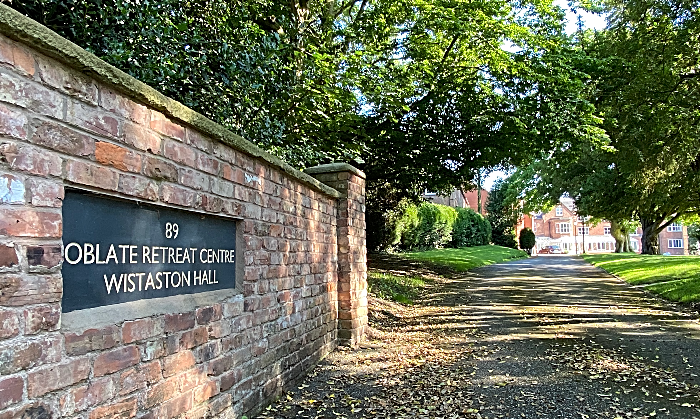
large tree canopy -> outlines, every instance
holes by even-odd
[[[352,0],[272,2],[268,0],[221,2],[206,0],[138,0],[134,1],[32,0],[11,3],[12,7],[41,22],[118,67],[300,167],[333,160],[354,161],[368,171],[372,180],[389,181],[401,190],[439,189],[471,181],[477,169],[522,163],[535,151],[551,146],[552,141],[591,123],[589,110],[578,101],[579,80],[572,74],[567,51],[569,41],[562,29],[563,12],[546,1],[512,3],[501,0]]]
[[[606,218],[620,225],[633,218],[641,222],[643,232],[642,253],[659,253],[658,233],[677,218],[700,211],[700,68],[700,16],[696,2],[680,0],[657,0],[649,1],[625,0],[607,3],[611,14],[608,29],[591,35],[580,34],[580,51],[586,58],[586,72],[590,77],[586,93],[602,118],[605,135],[591,141],[582,141],[555,148],[532,166],[520,176],[526,179],[534,179],[536,194],[552,202],[565,192],[574,198],[580,213],[599,218]]]
[[[590,90],[586,57],[563,30],[564,11],[547,0],[341,0],[244,1],[216,2],[209,0],[137,0],[126,2],[111,0],[29,0],[11,3],[12,7],[41,22],[119,68],[301,168],[333,161],[350,161],[368,174],[368,231],[384,223],[384,216],[404,198],[415,198],[426,189],[437,191],[470,187],[478,173],[529,163],[534,157],[553,149],[567,149],[598,135],[600,120],[583,94]]]

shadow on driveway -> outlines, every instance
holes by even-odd
[[[356,351],[339,350],[330,356],[294,391],[282,403],[274,404],[262,417],[349,417],[512,418],[700,418],[700,392],[698,379],[700,326],[698,317],[631,287],[575,256],[537,257],[484,267],[431,285],[419,306],[374,305],[375,317],[373,339]],[[391,316],[376,317],[381,311],[391,312]]]

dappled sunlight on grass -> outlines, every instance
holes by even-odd
[[[425,286],[427,279],[421,277],[415,276],[397,275],[390,273],[371,271],[368,275],[368,291],[380,298],[388,299],[405,304],[412,304],[414,300]]]
[[[433,263],[446,265],[457,271],[466,271],[477,267],[501,262],[509,260],[525,258],[527,255],[524,251],[498,246],[489,245],[455,249],[438,249],[419,252],[411,252],[403,254],[405,257],[415,260],[428,261]]]
[[[584,259],[610,273],[618,276],[633,285],[647,285],[645,288],[670,300],[688,303],[700,301],[700,256],[669,256],[626,254],[608,254],[604,255],[585,255]]]
[[[646,289],[664,296],[664,297],[674,301],[684,302],[684,303],[700,301],[700,275],[693,278],[684,280],[680,280],[668,283],[658,284],[647,286]]]

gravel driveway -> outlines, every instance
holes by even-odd
[[[320,418],[385,417],[465,418],[657,418],[700,419],[700,324],[697,316],[643,293],[574,256],[542,256],[484,267],[457,276],[435,279],[419,304],[408,307],[371,299],[373,333],[359,351],[339,350],[329,356],[302,383],[262,413],[259,418],[316,417]],[[396,274],[397,268],[375,263],[375,269],[390,269]],[[407,266],[406,274],[415,274],[416,266]]]

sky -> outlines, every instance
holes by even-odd
[[[606,24],[604,16],[599,15],[579,10],[577,13],[581,15],[583,22],[585,28],[596,29],[604,29]],[[566,10],[567,16],[567,23],[566,30],[569,34],[574,33],[577,29],[577,15],[571,11],[567,4],[567,2],[563,0],[556,0],[554,3]],[[499,178],[507,177],[510,173],[502,171],[495,171],[484,178],[482,187],[486,190],[490,191],[495,181]]]

